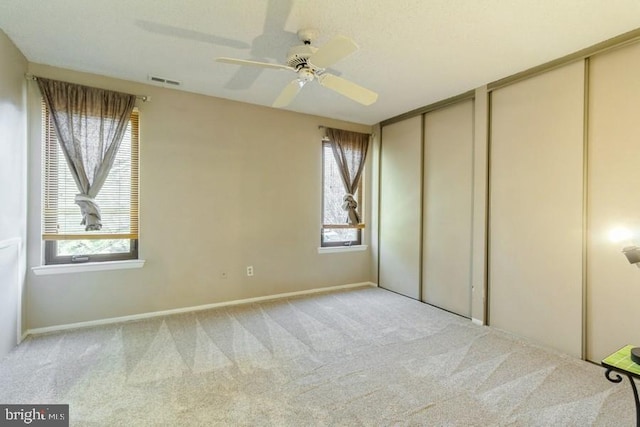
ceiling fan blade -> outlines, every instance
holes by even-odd
[[[326,68],[351,54],[359,49],[358,45],[351,39],[345,36],[338,35],[321,47],[310,57],[308,61],[315,66],[321,68]]]
[[[355,101],[367,106],[373,104],[378,99],[378,94],[372,91],[340,77],[330,74],[324,74],[319,76],[318,80],[321,85],[337,92]]]
[[[298,79],[295,79],[286,86],[271,106],[278,108],[284,107],[290,104],[302,88],[305,85],[306,81],[302,81]]]
[[[233,58],[219,57],[215,59],[218,62],[244,66],[250,66],[266,68],[279,69],[284,69],[288,70],[295,71],[295,69],[291,67],[285,65],[254,61],[237,59]]]

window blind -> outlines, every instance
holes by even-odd
[[[138,239],[139,139],[139,118],[137,110],[133,111],[128,125],[111,170],[101,190],[95,199],[100,208],[103,226],[101,230],[88,232],[81,223],[82,219],[81,209],[74,202],[75,195],[79,192],[58,142],[55,130],[47,106],[43,100],[42,104],[43,142],[42,152],[43,190],[43,240]]]

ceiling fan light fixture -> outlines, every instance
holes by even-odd
[[[305,82],[310,82],[314,80],[315,76],[315,74],[312,70],[307,67],[303,67],[299,69],[298,74],[298,79]]]

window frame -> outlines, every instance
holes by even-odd
[[[63,240],[87,240],[87,235],[81,235],[76,239],[67,235],[59,239],[53,239],[45,240],[44,235],[42,237],[44,245],[43,265],[66,265],[81,264],[89,262],[103,262],[129,260],[135,260],[139,259],[138,249],[139,245],[139,237],[129,239],[107,234],[96,234],[91,236],[90,240],[107,240],[116,239],[129,241],[129,251],[106,254],[58,255],[58,242]],[[58,161],[53,158],[58,155],[57,151],[53,153],[51,137],[55,137],[55,144],[59,144],[46,102],[42,99],[42,159],[41,174],[42,196],[41,219],[44,233],[45,209],[44,199],[51,190],[45,190],[45,186],[51,184],[47,175],[48,171],[47,165],[52,161]],[[131,205],[132,224],[135,216],[136,230],[139,226],[139,182],[140,121],[138,109],[134,107],[129,122],[137,124],[132,129],[131,165],[130,172],[132,176],[131,189],[135,189],[136,203]]]
[[[133,260],[138,259],[138,239],[129,239],[130,252],[124,252],[109,254],[95,254],[73,255],[58,255],[57,246],[59,240],[48,240],[44,241],[45,245],[45,265],[76,264],[90,262],[105,262],[112,261]],[[76,239],[79,240],[86,240],[84,239]]]
[[[322,141],[321,147],[322,151],[322,163],[321,212],[321,222],[322,224],[320,232],[320,247],[327,248],[335,248],[357,246],[362,245],[362,231],[365,227],[364,221],[357,225],[343,224],[324,224],[325,202],[325,168],[326,164],[325,151],[326,147],[331,148],[329,140],[325,138]],[[325,241],[324,236],[325,230],[334,230],[337,229],[356,229],[356,239],[352,240],[329,241]],[[364,184],[365,170],[363,170],[356,194],[354,195],[358,204],[358,210],[362,221],[364,218],[364,211],[363,207],[364,193]]]

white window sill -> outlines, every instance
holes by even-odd
[[[347,246],[325,247],[318,247],[318,254],[331,253],[338,253],[349,252],[364,251],[368,249],[368,245],[355,245],[351,246]]]
[[[145,260],[124,260],[120,261],[92,262],[73,264],[67,264],[49,265],[34,267],[31,270],[37,275],[47,275],[88,272],[97,271],[117,270],[126,269],[142,268],[144,266]]]

